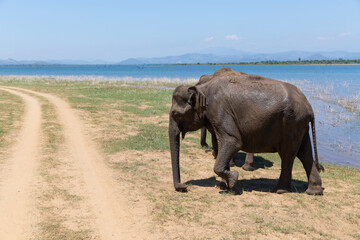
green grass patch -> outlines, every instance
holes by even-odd
[[[360,240],[360,233],[358,232],[356,232],[356,233],[352,235],[355,239],[359,239]]]
[[[130,136],[125,139],[121,139],[107,142],[103,142],[106,152],[111,153],[115,153],[120,151],[129,150],[169,150],[168,129],[165,127],[159,126],[152,124],[145,124],[140,126],[139,133],[135,136]]]

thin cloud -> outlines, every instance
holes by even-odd
[[[228,40],[238,40],[241,38],[234,34],[232,35],[227,35],[225,38]]]
[[[205,41],[210,41],[214,40],[214,37],[210,36],[212,37],[209,37],[205,38]]]
[[[350,32],[343,32],[338,35],[342,37],[350,36],[353,34]]]
[[[324,41],[328,40],[328,38],[320,36],[316,38],[318,39],[316,40]]]

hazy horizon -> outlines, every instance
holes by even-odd
[[[58,60],[93,61],[118,62],[128,58],[146,58],[172,56],[200,52],[208,48],[230,48],[252,53],[274,53],[290,51],[329,52],[335,51],[360,52],[360,0],[343,1],[335,0],[306,1],[296,2],[280,0],[276,1],[255,0],[250,2],[228,1],[220,4],[215,1],[183,1],[179,2],[134,0],[130,2],[109,0],[99,1],[73,1],[51,2],[43,0],[26,1],[22,0],[0,0],[0,59],[30,60],[41,61]]]
[[[77,62],[82,63],[80,62],[97,63],[107,63],[111,64],[114,63],[118,63],[125,60],[132,59],[145,59],[173,57],[185,55],[190,54],[210,54],[216,56],[236,56],[236,54],[232,55],[230,54],[226,54],[226,51],[217,54],[216,52],[212,53],[206,53],[209,51],[216,51],[211,48],[206,48],[197,52],[181,53],[183,54],[175,55],[164,56],[154,57],[130,57],[125,59],[117,60],[110,61],[102,59],[24,59],[4,58],[0,58],[0,60],[13,60],[21,62],[43,62],[47,63],[56,62]],[[317,53],[327,53],[329,52],[321,51],[315,52],[296,50],[291,51],[275,52],[250,52],[244,51],[240,49],[228,48],[228,51],[233,50],[235,50],[241,52],[246,52],[249,54],[254,54],[252,55],[261,54],[275,54],[298,52],[307,52],[316,54]],[[338,50],[334,51],[328,51],[331,52],[337,52],[358,53],[360,57],[360,52],[351,52],[345,51]],[[326,60],[325,58],[323,59],[318,59],[321,60]],[[298,57],[295,59],[294,60],[298,60]],[[358,57],[356,58],[350,58],[353,59],[357,59]],[[338,59],[336,58],[331,58],[334,59]],[[266,60],[265,58],[264,61]]]

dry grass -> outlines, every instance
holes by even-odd
[[[21,119],[23,115],[24,111],[24,104],[21,98],[13,95],[7,92],[0,90],[0,113],[1,111],[0,118],[0,157],[1,155],[0,163],[2,162],[1,158],[2,159],[6,158],[6,154],[7,154],[6,150],[14,141],[15,137],[14,137],[19,130],[21,126]]]
[[[79,190],[83,183],[73,176],[71,162],[65,162],[63,157],[66,152],[63,148],[64,137],[62,134],[62,128],[57,119],[54,107],[46,101],[42,99],[42,112],[43,116],[42,129],[42,142],[43,148],[41,162],[39,172],[40,177],[37,188],[37,206],[39,218],[37,236],[34,236],[34,239],[72,239],[76,240],[83,239],[94,239],[94,235],[92,227],[89,223],[89,216],[85,213],[89,211],[89,206],[84,206],[82,193]]]
[[[293,193],[278,195],[269,192],[275,185],[280,173],[280,162],[277,154],[258,154],[256,160],[256,172],[244,172],[240,167],[244,161],[244,154],[240,153],[236,156],[236,165],[233,169],[239,171],[240,177],[233,192],[221,191],[214,187],[218,180],[212,170],[214,162],[211,153],[207,153],[199,147],[199,133],[188,134],[181,144],[181,180],[189,185],[189,192],[183,193],[175,192],[172,183],[170,156],[167,135],[167,116],[172,91],[164,90],[124,87],[84,82],[80,83],[49,82],[45,84],[39,81],[35,84],[22,84],[35,89],[65,95],[90,127],[89,133],[102,147],[107,158],[108,166],[112,168],[118,183],[126,187],[124,193],[133,203],[135,207],[146,209],[151,218],[152,231],[159,233],[162,239],[359,239],[360,207],[360,169],[351,169],[325,164],[325,173],[321,174],[323,180],[324,196],[309,196],[304,192],[307,186],[305,171],[297,159],[293,171]],[[23,83],[17,82],[12,84],[20,85]]]

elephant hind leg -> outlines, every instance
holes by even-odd
[[[279,153],[281,160],[281,172],[279,180],[277,185],[273,191],[279,194],[286,193],[291,191],[291,186],[292,172],[293,164],[295,157],[295,153],[289,152],[288,150],[285,152],[279,152]]]
[[[255,170],[254,163],[254,154],[252,153],[247,153],[246,155],[245,162],[242,167],[244,169],[242,170],[249,171],[253,171]]]
[[[305,169],[308,179],[308,187],[306,191],[306,193],[310,194],[311,195],[322,195],[323,193],[322,183],[320,175],[318,171],[315,163],[313,159],[311,142],[309,134],[306,134],[303,139],[302,143],[298,152],[297,156],[300,160],[302,162],[303,166]]]

